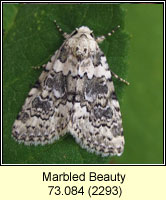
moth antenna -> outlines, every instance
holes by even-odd
[[[116,32],[120,27],[120,25],[117,26],[110,32],[105,35],[97,37],[96,40],[97,43],[99,43],[103,42],[106,38],[108,36],[110,36]]]
[[[54,22],[58,30],[63,36],[66,40],[69,35],[65,32],[63,31],[61,27],[57,24],[56,20],[54,20]]]

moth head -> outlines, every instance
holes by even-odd
[[[96,47],[97,44],[95,40],[93,35],[93,31],[88,28],[89,27],[83,26],[79,28],[76,28],[74,32],[71,35],[70,42],[69,40],[69,45],[72,49],[73,54],[80,60],[81,60],[87,57],[94,52],[92,52]]]
[[[92,29],[91,31],[88,27],[84,26],[79,27],[81,28],[76,28],[75,31],[76,34],[77,32],[77,36],[80,37],[84,37],[85,36],[89,39],[94,39],[94,35]]]

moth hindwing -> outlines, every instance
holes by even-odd
[[[122,122],[119,103],[115,94],[114,85],[112,79],[112,74],[107,63],[106,58],[97,44],[106,38],[104,36],[96,38],[93,36],[92,31],[87,27],[83,26],[78,28],[69,35],[66,33],[63,34],[66,39],[60,48],[46,65],[38,80],[35,85],[30,91],[27,97],[20,113],[14,123],[12,131],[12,135],[18,142],[22,142],[26,144],[42,144],[42,145],[53,142],[69,132],[81,146],[91,152],[105,156],[121,155],[124,149],[124,140]]]

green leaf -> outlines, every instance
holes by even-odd
[[[17,14],[18,9],[20,5],[21,4],[4,4],[3,7],[3,30],[5,34],[6,34],[12,25],[13,25],[15,17]]]
[[[35,71],[31,66],[38,66],[46,63],[63,42],[63,37],[57,30],[55,24],[52,22],[56,19],[57,23],[61,26],[63,30],[69,33],[74,29],[83,25],[87,26],[94,31],[95,36],[102,35],[109,32],[118,25],[122,27],[112,36],[107,38],[101,46],[102,49],[106,55],[112,70],[120,76],[124,78],[126,77],[126,52],[128,40],[128,35],[123,31],[124,27],[124,13],[120,6],[121,5],[101,4],[70,4],[62,5],[53,4],[37,5],[27,4],[19,6],[16,14],[11,21],[10,25],[4,39],[3,54],[4,67],[3,72],[4,77],[3,82],[3,95],[4,99],[3,110],[3,125],[4,129],[3,136],[3,163],[20,163],[24,164],[35,163],[54,163],[52,164],[61,163],[105,163],[114,162],[112,158],[109,157],[105,158],[89,153],[80,147],[70,135],[64,137],[50,145],[40,146],[24,146],[26,145],[16,143],[11,137],[12,126],[14,121],[24,102],[31,87],[39,77],[41,71]],[[116,92],[121,103],[122,91],[126,85],[117,81],[115,81]]]

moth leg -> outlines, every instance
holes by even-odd
[[[96,39],[97,44],[98,43],[102,43],[106,38],[108,36],[110,36],[115,33],[116,30],[120,28],[120,25],[116,26],[118,27],[114,27],[116,28],[114,29],[110,32],[105,35],[101,36],[98,36]]]
[[[40,66],[32,66],[33,69],[37,70],[43,68],[43,70],[46,66],[46,64],[44,64]]]
[[[127,85],[131,84],[127,81],[123,79],[116,74],[112,71],[111,72],[111,73],[114,77]]]
[[[52,69],[53,65],[54,62],[58,51],[56,51],[53,56],[52,55],[50,61],[47,62],[47,63],[40,66],[32,66],[32,68],[36,70],[37,68],[37,70],[42,68],[43,70],[48,72],[48,71]]]
[[[63,36],[66,40],[67,39],[69,35],[70,34],[68,34],[61,29],[63,28],[60,28],[60,27],[57,23],[55,19],[54,22],[58,30]]]

